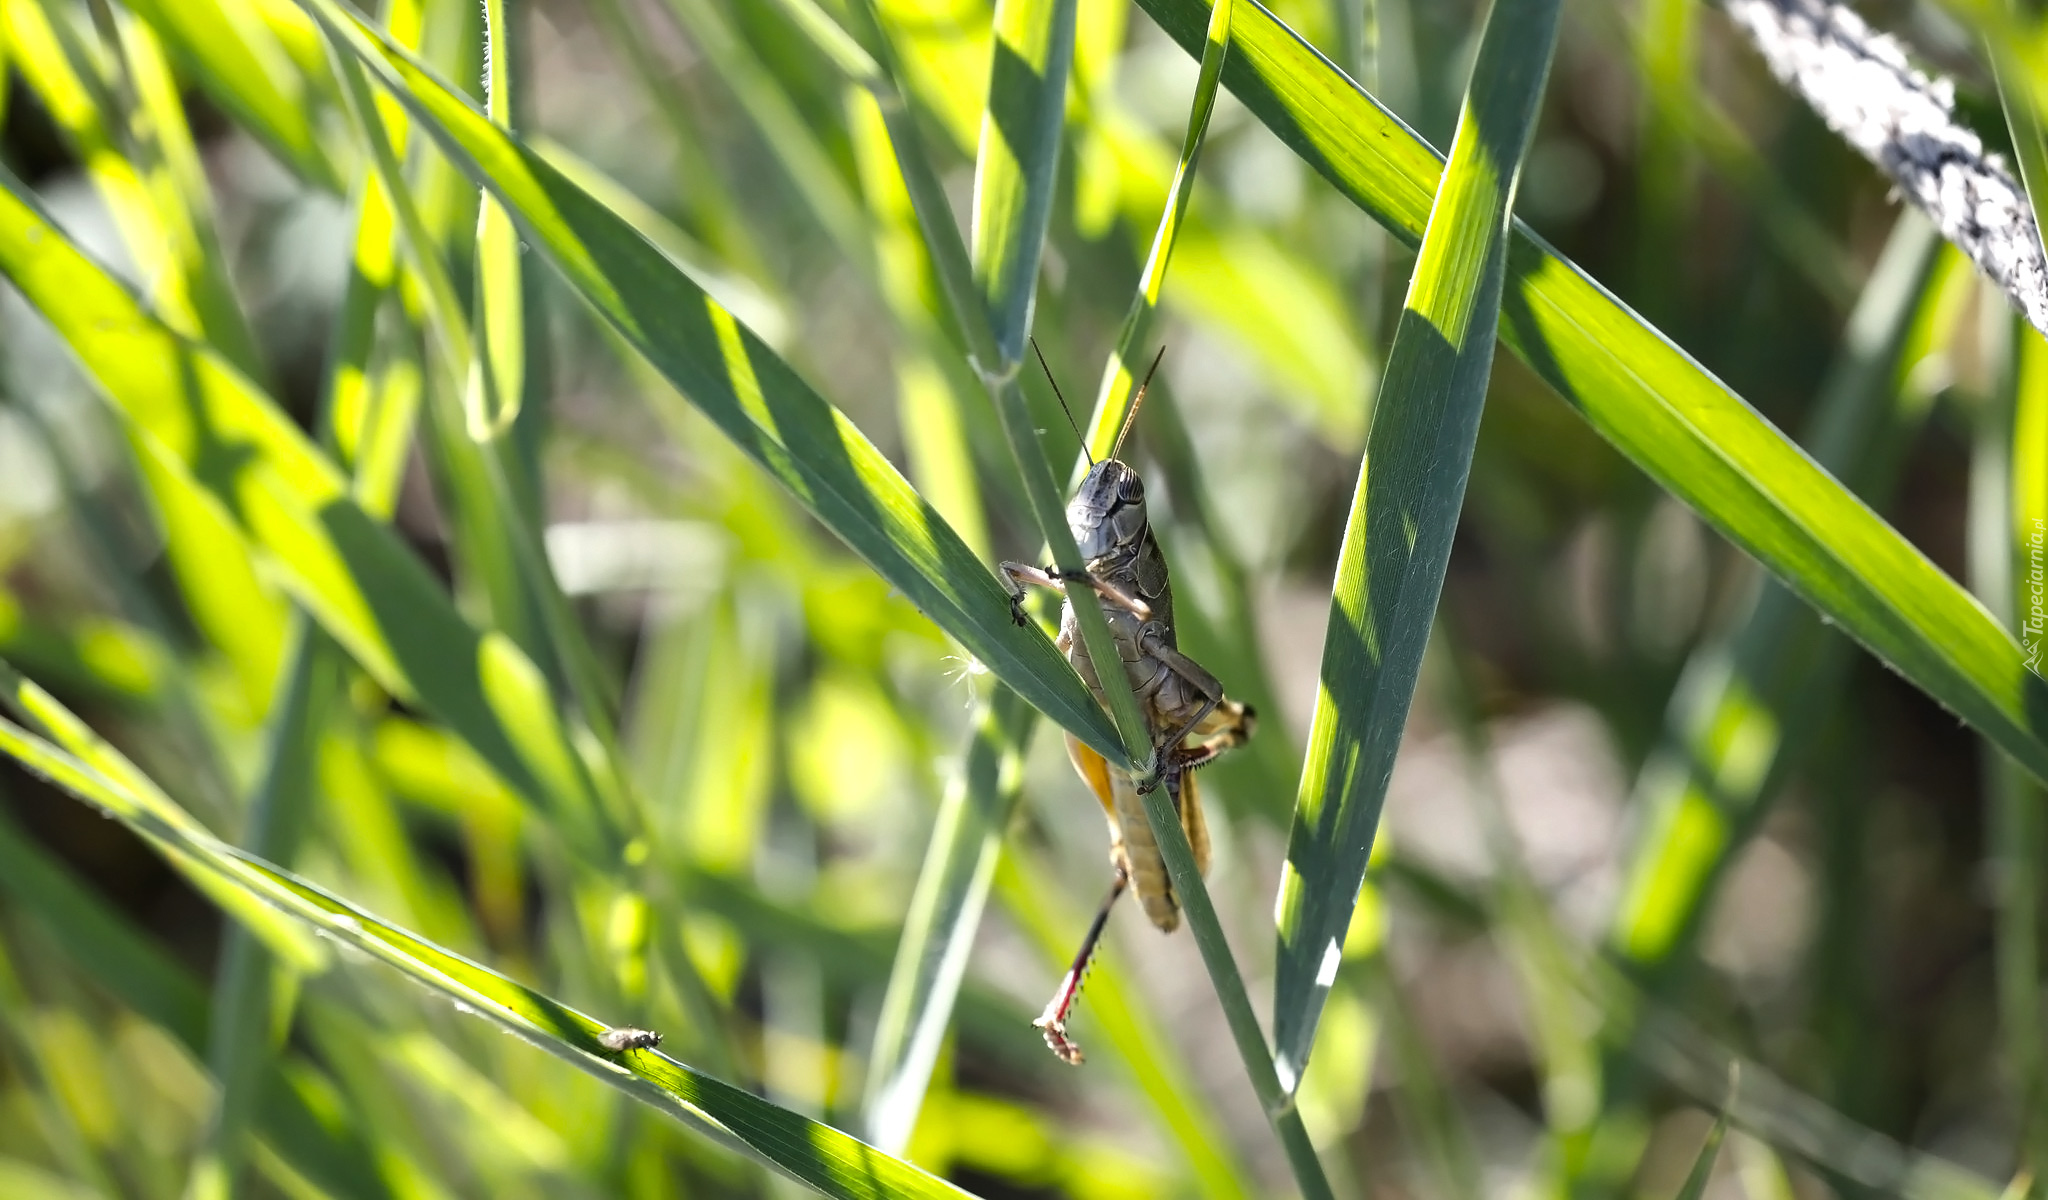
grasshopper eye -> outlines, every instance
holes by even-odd
[[[1124,475],[1118,486],[1118,498],[1125,503],[1142,503],[1144,499],[1144,491],[1142,481],[1134,472]]]

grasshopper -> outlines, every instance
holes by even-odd
[[[1085,566],[1076,573],[1006,561],[1000,565],[1015,621],[1025,625],[1025,583],[1059,590],[1066,581],[1082,582],[1098,594],[1125,673],[1146,719],[1158,765],[1149,779],[1116,767],[1069,732],[1064,739],[1069,758],[1108,816],[1113,882],[1063,980],[1036,1024],[1053,1053],[1070,1064],[1082,1062],[1081,1050],[1066,1034],[1065,1025],[1111,910],[1126,888],[1133,888],[1147,916],[1162,932],[1172,932],[1179,924],[1179,904],[1145,813],[1143,796],[1164,782],[1201,871],[1206,874],[1211,847],[1192,771],[1249,739],[1256,714],[1247,706],[1228,699],[1214,675],[1177,649],[1168,567],[1148,522],[1142,479],[1118,457],[1164,348],[1139,389],[1109,458],[1092,463],[1065,513]],[[1098,671],[1081,636],[1070,601],[1064,605],[1056,645],[1100,703],[1107,707]]]

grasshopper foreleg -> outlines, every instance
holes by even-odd
[[[1020,626],[1028,623],[1021,604],[1026,594],[1023,585],[1027,583],[1055,590],[1063,590],[1064,582],[1078,582],[1090,587],[1105,601],[1133,614],[1141,620],[1149,620],[1152,610],[1148,604],[1112,583],[1098,578],[1084,570],[1063,570],[1056,566],[1042,568],[1012,561],[1004,561],[998,565],[1009,593],[1012,618]]]
[[[1070,967],[1043,1013],[1033,1024],[1042,1031],[1048,1047],[1063,1061],[1078,1066],[1084,1057],[1078,1045],[1067,1036],[1065,1023],[1078,1000],[1081,987],[1113,907],[1128,885],[1128,875],[1118,866],[1110,890],[1098,910]]]

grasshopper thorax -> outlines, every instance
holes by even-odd
[[[1084,561],[1092,566],[1105,558],[1119,558],[1133,553],[1147,531],[1147,518],[1143,484],[1135,470],[1114,457],[1095,463],[1083,480],[1067,509],[1068,522]]]

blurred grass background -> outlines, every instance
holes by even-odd
[[[616,712],[618,757],[648,805],[623,817],[634,868],[594,873],[575,846],[613,835],[526,805],[466,740],[375,680],[293,609],[272,566],[145,454],[33,307],[0,292],[0,655],[48,688],[207,825],[385,918],[609,1021],[666,1030],[675,1055],[810,1118],[862,1133],[868,1060],[914,882],[992,678],[680,399],[532,253],[516,255],[510,435],[479,454],[444,362],[434,295],[393,244],[350,106],[313,24],[280,0],[0,0],[8,79],[0,155],[66,233],[139,288],[158,317],[237,364],[330,452],[480,628],[502,630],[577,710]],[[1678,1195],[1741,1059],[1746,1087],[1705,1196],[1770,1197],[2025,1194],[2041,1131],[2036,786],[1909,683],[1825,628],[1504,355],[1498,356],[1442,604],[1373,861],[1298,1103],[1339,1195]],[[779,1196],[788,1183],[350,955],[280,967],[141,840],[13,766],[0,768],[0,1195]],[[1590,0],[1569,6],[1515,212],[1815,455],[2011,623],[2010,493],[2040,466],[2016,419],[2047,386],[2038,338],[1757,63],[1715,10],[1681,0]],[[512,127],[664,249],[872,438],[984,559],[1032,559],[1040,539],[921,242],[880,116],[790,0],[511,0]],[[1209,886],[1258,1004],[1271,995],[1271,918],[1346,505],[1413,258],[1224,93],[1151,337],[1168,351],[1133,441],[1179,590],[1182,645],[1263,713],[1254,744],[1203,773],[1218,850]],[[1191,941],[1120,912],[1075,1024],[1090,1065],[1062,1068],[1029,1027],[1107,880],[1101,821],[1049,730],[1034,739],[953,1024],[903,1156],[985,1197],[1268,1196],[1290,1187]],[[1139,11],[1114,0],[1079,0],[1066,132],[1033,329],[1071,399],[1100,377],[1167,193],[1197,66]],[[1272,9],[1436,146],[1449,147],[1486,11],[1467,2],[1287,0]],[[990,7],[979,0],[885,0],[878,7],[948,198],[966,214],[990,63]],[[445,258],[456,304],[479,286],[477,192],[387,106],[417,226]],[[1965,118],[1994,146],[2010,140],[1969,10],[1900,1],[1862,7],[1957,79]],[[480,100],[481,12],[468,0],[392,2],[384,25]],[[1073,449],[1048,388],[1023,382],[1052,461]],[[544,550],[568,607],[524,582],[525,538]],[[1709,764],[1672,763],[1688,721],[1708,730]],[[252,1084],[274,1057],[291,1105]],[[1701,773],[1716,784],[1711,830],[1698,828]],[[319,1137],[278,1131],[282,1108],[303,1111]]]

